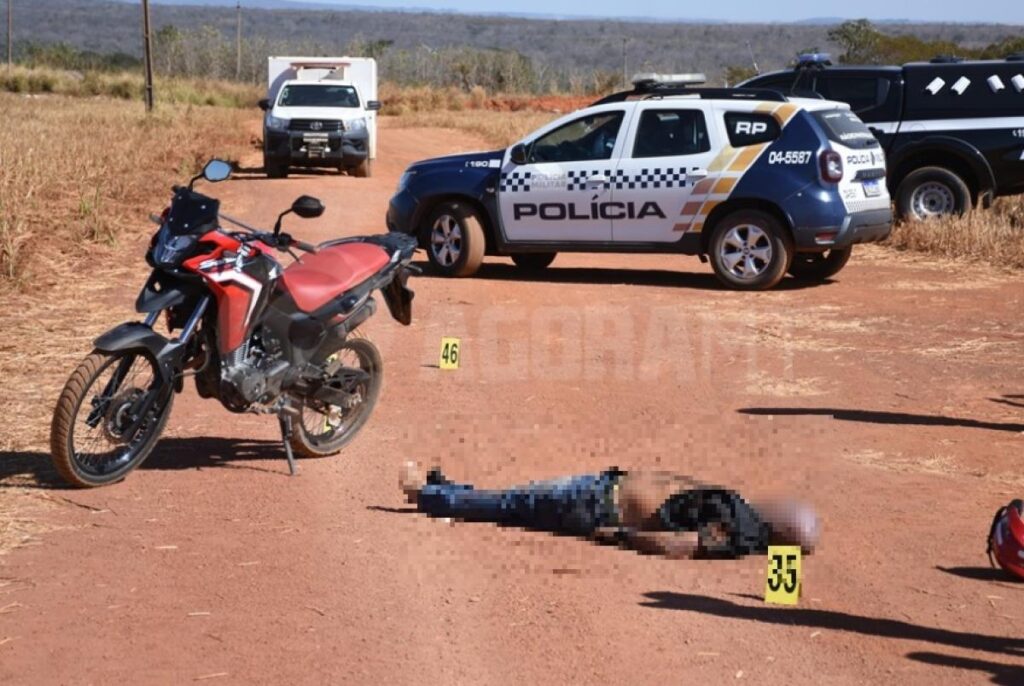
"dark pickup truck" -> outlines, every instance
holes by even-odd
[[[738,85],[747,88],[767,88],[789,93],[815,93],[825,98],[848,103],[879,140],[887,153],[887,180],[899,217],[917,219],[966,212],[978,204],[986,208],[994,197],[1024,193],[1024,55],[1012,55],[1003,60],[965,61],[950,57],[899,66],[832,66],[825,54],[802,56],[796,68],[760,75]]]

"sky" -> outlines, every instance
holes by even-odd
[[[688,3],[677,0],[648,0],[644,2],[626,2],[622,0],[589,0],[585,2],[565,0],[504,0],[485,2],[478,0],[442,0],[435,2],[420,0],[303,0],[307,2],[332,2],[389,8],[451,10],[471,12],[559,15],[590,17],[635,17],[693,20],[707,19],[734,22],[786,22],[820,18],[866,18],[874,20],[895,19],[934,22],[971,22],[1024,24],[1024,0],[986,0],[980,4],[961,0],[847,0],[843,2],[815,2],[804,0],[732,0],[716,3]]]

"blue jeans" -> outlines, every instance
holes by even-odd
[[[614,468],[600,474],[575,476],[537,482],[502,490],[477,490],[471,484],[443,483],[428,483],[418,495],[418,509],[434,517],[449,517],[472,521],[481,521],[574,535],[587,535],[599,527],[616,525],[617,517],[611,496],[614,483],[625,473]]]

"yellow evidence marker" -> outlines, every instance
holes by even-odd
[[[439,366],[443,370],[459,369],[460,360],[460,339],[452,337],[442,337]]]
[[[767,579],[764,602],[777,604],[792,605],[798,604],[801,588],[801,550],[799,546],[769,546],[768,553],[768,562]]]

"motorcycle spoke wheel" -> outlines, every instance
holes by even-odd
[[[158,369],[149,357],[133,352],[113,354],[95,352],[84,360],[71,375],[58,402],[51,429],[51,451],[54,465],[63,478],[75,486],[86,487],[102,485],[116,481],[140,464],[150,452],[168,416],[172,400],[170,395],[165,401],[157,398],[147,411],[143,409],[148,400],[160,392]]]
[[[301,414],[293,433],[292,447],[297,453],[308,456],[324,456],[336,453],[355,436],[369,418],[379,394],[382,380],[382,363],[378,349],[366,338],[358,335],[351,337],[332,355],[324,362],[333,389],[346,395],[345,405],[333,404],[312,398],[303,398],[301,408]]]

